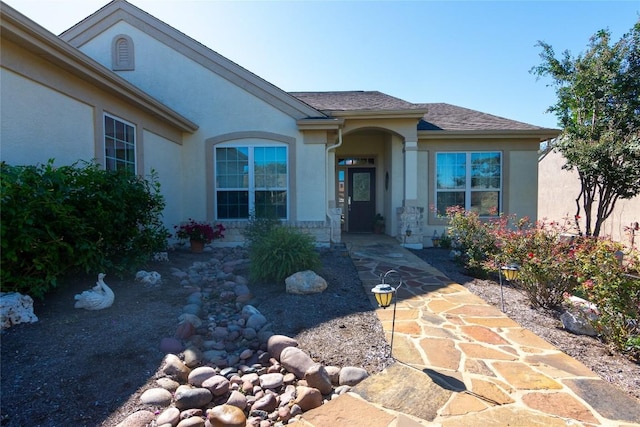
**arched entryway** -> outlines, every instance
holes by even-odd
[[[394,190],[392,177],[394,172],[402,176],[402,159],[394,166],[394,150],[401,155],[402,149],[402,138],[386,129],[367,128],[355,130],[343,136],[343,144],[335,151],[336,206],[342,210],[341,231],[352,233],[367,233],[380,232],[393,235],[394,219],[392,214],[394,203],[394,194],[402,196],[402,182]],[[396,203],[402,203],[400,198]]]

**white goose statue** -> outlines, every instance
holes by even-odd
[[[85,291],[80,294],[75,295],[75,308],[83,308],[89,310],[99,310],[110,307],[114,301],[114,292],[108,287],[104,281],[105,273],[98,273],[98,280],[92,289]]]

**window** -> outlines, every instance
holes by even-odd
[[[255,216],[259,218],[273,218],[286,219],[288,210],[288,179],[287,146],[219,146],[215,148],[216,208],[217,219],[248,219],[251,212],[255,212]]]
[[[104,120],[105,146],[105,168],[108,170],[128,170],[133,173],[136,172],[135,149],[135,127],[111,116],[105,115]]]
[[[115,71],[130,71],[135,69],[134,58],[134,45],[132,40],[129,36],[123,35],[118,35],[113,39],[112,46],[112,69]]]
[[[338,161],[338,166],[357,166],[355,165],[361,166],[374,165],[375,163],[375,159],[373,158],[339,158]]]
[[[445,215],[447,207],[454,206],[459,206],[477,213],[482,216],[490,216],[497,215],[501,210],[502,165],[500,152],[445,152],[436,154],[436,207],[439,215]]]

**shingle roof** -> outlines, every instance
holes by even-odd
[[[417,104],[414,104],[392,96],[376,91],[337,91],[333,92],[290,92],[291,95],[306,103],[316,109],[323,111],[370,111],[383,110],[387,111],[394,110],[419,110],[425,108]]]
[[[441,130],[450,131],[479,130],[540,130],[544,128],[469,109],[445,103],[425,103],[423,104],[415,104],[428,109],[428,111],[418,125],[418,130],[432,130],[437,131]]]
[[[306,103],[315,109],[326,112],[335,111],[364,111],[423,110],[427,108],[427,112],[418,124],[418,131],[533,131],[547,129],[541,127],[445,103],[411,103],[395,97],[376,91],[337,91],[335,92],[290,92],[291,95]]]

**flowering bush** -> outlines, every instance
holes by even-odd
[[[203,242],[207,244],[212,242],[214,240],[224,238],[224,234],[225,228],[221,223],[214,226],[206,222],[198,222],[190,218],[189,217],[188,221],[175,226],[176,232],[176,237],[180,239],[185,239]]]
[[[590,320],[601,338],[626,354],[633,360],[640,360],[640,254],[635,250],[625,250],[623,245],[607,239],[576,235],[575,218],[568,218],[563,222],[538,221],[532,224],[526,217],[519,220],[502,216],[482,221],[477,214],[458,208],[451,208],[446,211],[450,221],[449,229],[453,247],[460,251],[468,269],[473,268],[496,272],[504,265],[519,264],[519,273],[515,283],[525,291],[532,305],[545,308],[560,309],[570,295],[582,296],[597,307],[599,316]],[[619,257],[624,252],[625,263],[621,263]]]
[[[451,247],[461,253],[461,261],[469,272],[475,276],[484,276],[485,270],[483,263],[499,252],[497,233],[498,230],[506,228],[507,218],[501,216],[497,218],[482,220],[476,212],[464,210],[462,207],[456,206],[447,208],[446,213],[449,220],[449,230],[448,234]]]
[[[621,244],[609,240],[593,238],[584,238],[576,246],[574,252],[576,263],[575,275],[581,292],[585,298],[595,304],[598,308],[600,315],[594,323],[595,328],[605,340],[626,353],[633,359],[640,360],[640,280],[634,274],[638,268],[638,252],[632,252],[627,255],[628,262],[622,264],[616,256],[617,252],[624,249]]]
[[[518,264],[520,268],[518,276],[518,283],[524,290],[532,305],[547,308],[560,307],[564,299],[563,294],[572,292],[576,285],[574,272],[575,268],[575,260],[572,239],[563,237],[568,228],[563,223],[539,221],[534,224],[525,219],[518,221],[516,228],[509,229],[505,227],[497,230],[496,241],[500,251],[494,258],[483,263],[486,269],[497,271],[501,265]]]

